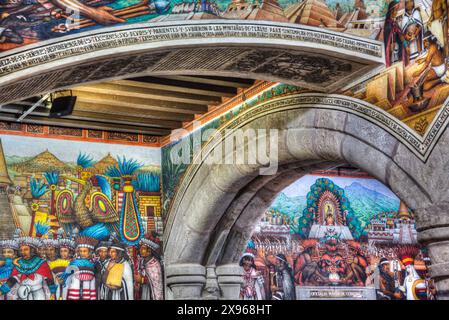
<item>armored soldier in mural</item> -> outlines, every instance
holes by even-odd
[[[14,266],[9,279],[0,286],[0,293],[3,295],[9,293],[14,286],[17,285],[17,296],[18,300],[40,300],[55,299],[56,287],[53,279],[53,275],[46,261],[36,255],[36,250],[41,244],[41,240],[37,238],[27,237],[23,237],[19,239],[20,257],[13,262]],[[50,292],[50,298],[46,294],[46,290],[45,286],[47,286]]]
[[[135,276],[136,287],[138,291],[138,297],[142,300],[163,300],[163,281],[162,268],[160,260],[155,253],[160,249],[160,245],[155,237],[150,235],[144,238],[140,241],[139,256],[137,263],[137,272]]]

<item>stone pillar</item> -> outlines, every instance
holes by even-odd
[[[240,289],[243,282],[243,278],[242,277],[243,273],[243,269],[237,264],[227,264],[216,267],[216,271],[218,282],[221,292],[221,299],[230,300],[239,300]]]
[[[217,276],[215,271],[216,267],[215,265],[210,265],[206,267],[206,282],[202,298],[206,300],[218,300],[220,295],[220,291],[218,283]]]
[[[418,241],[427,246],[431,262],[430,271],[430,275],[434,281],[437,292],[435,297],[439,300],[449,300],[449,215],[449,203],[442,203],[418,210],[415,209],[415,213],[418,230]]]
[[[206,282],[206,270],[204,266],[197,264],[174,264],[166,266],[166,284],[170,289],[172,293],[172,298],[175,300],[185,299],[192,300],[201,299],[203,288]]]

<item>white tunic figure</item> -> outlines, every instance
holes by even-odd
[[[106,300],[134,300],[134,292],[133,271],[130,262],[125,259],[125,250],[121,244],[112,244],[109,250],[109,254],[110,258],[105,265],[104,271],[102,277],[102,281],[106,289]]]

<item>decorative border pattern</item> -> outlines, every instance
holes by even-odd
[[[331,95],[312,93],[303,93],[276,98],[267,102],[262,103],[244,112],[229,122],[218,128],[216,135],[226,136],[225,130],[229,130],[227,134],[231,134],[232,130],[228,129],[237,129],[256,119],[269,114],[282,111],[306,108],[337,110],[350,113],[358,116],[376,125],[385,130],[396,138],[423,162],[425,163],[449,123],[449,106],[448,99],[444,104],[427,131],[423,138],[404,123],[378,107],[363,101],[342,95]],[[176,208],[181,201],[191,181],[199,168],[198,164],[194,166],[189,165],[180,181],[179,186],[174,198],[171,201],[166,222],[166,230],[170,232],[174,219],[171,208]],[[199,156],[210,153],[218,140],[214,134],[201,148],[202,152]],[[191,163],[202,163],[197,159],[193,159]]]
[[[115,144],[139,146],[152,147],[160,147],[160,141],[161,137],[142,134],[116,132],[100,130],[85,129],[65,127],[31,124],[27,124],[12,122],[0,121],[0,134],[26,136],[44,138],[58,139],[88,142],[110,143]]]
[[[359,55],[361,60],[371,60],[375,63],[383,63],[383,46],[380,42],[324,29],[295,24],[237,20],[229,21],[204,20],[200,21],[190,21],[157,23],[150,26],[146,24],[139,24],[101,29],[97,31],[85,32],[89,34],[78,34],[45,41],[8,51],[0,59],[0,76],[4,76],[24,69],[64,59],[104,50],[137,45],[162,43],[178,40],[185,41],[187,46],[189,40],[220,39],[235,39],[239,41],[259,39],[272,40],[275,45],[280,40],[286,44],[290,42],[294,45],[307,43],[311,47],[321,45],[328,48],[331,52],[337,49]]]

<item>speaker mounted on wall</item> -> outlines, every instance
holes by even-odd
[[[51,107],[49,116],[53,118],[57,118],[70,115],[72,114],[77,98],[77,97],[72,95],[72,92],[70,92],[70,96],[65,96],[54,98],[52,97],[51,101],[52,105]]]

